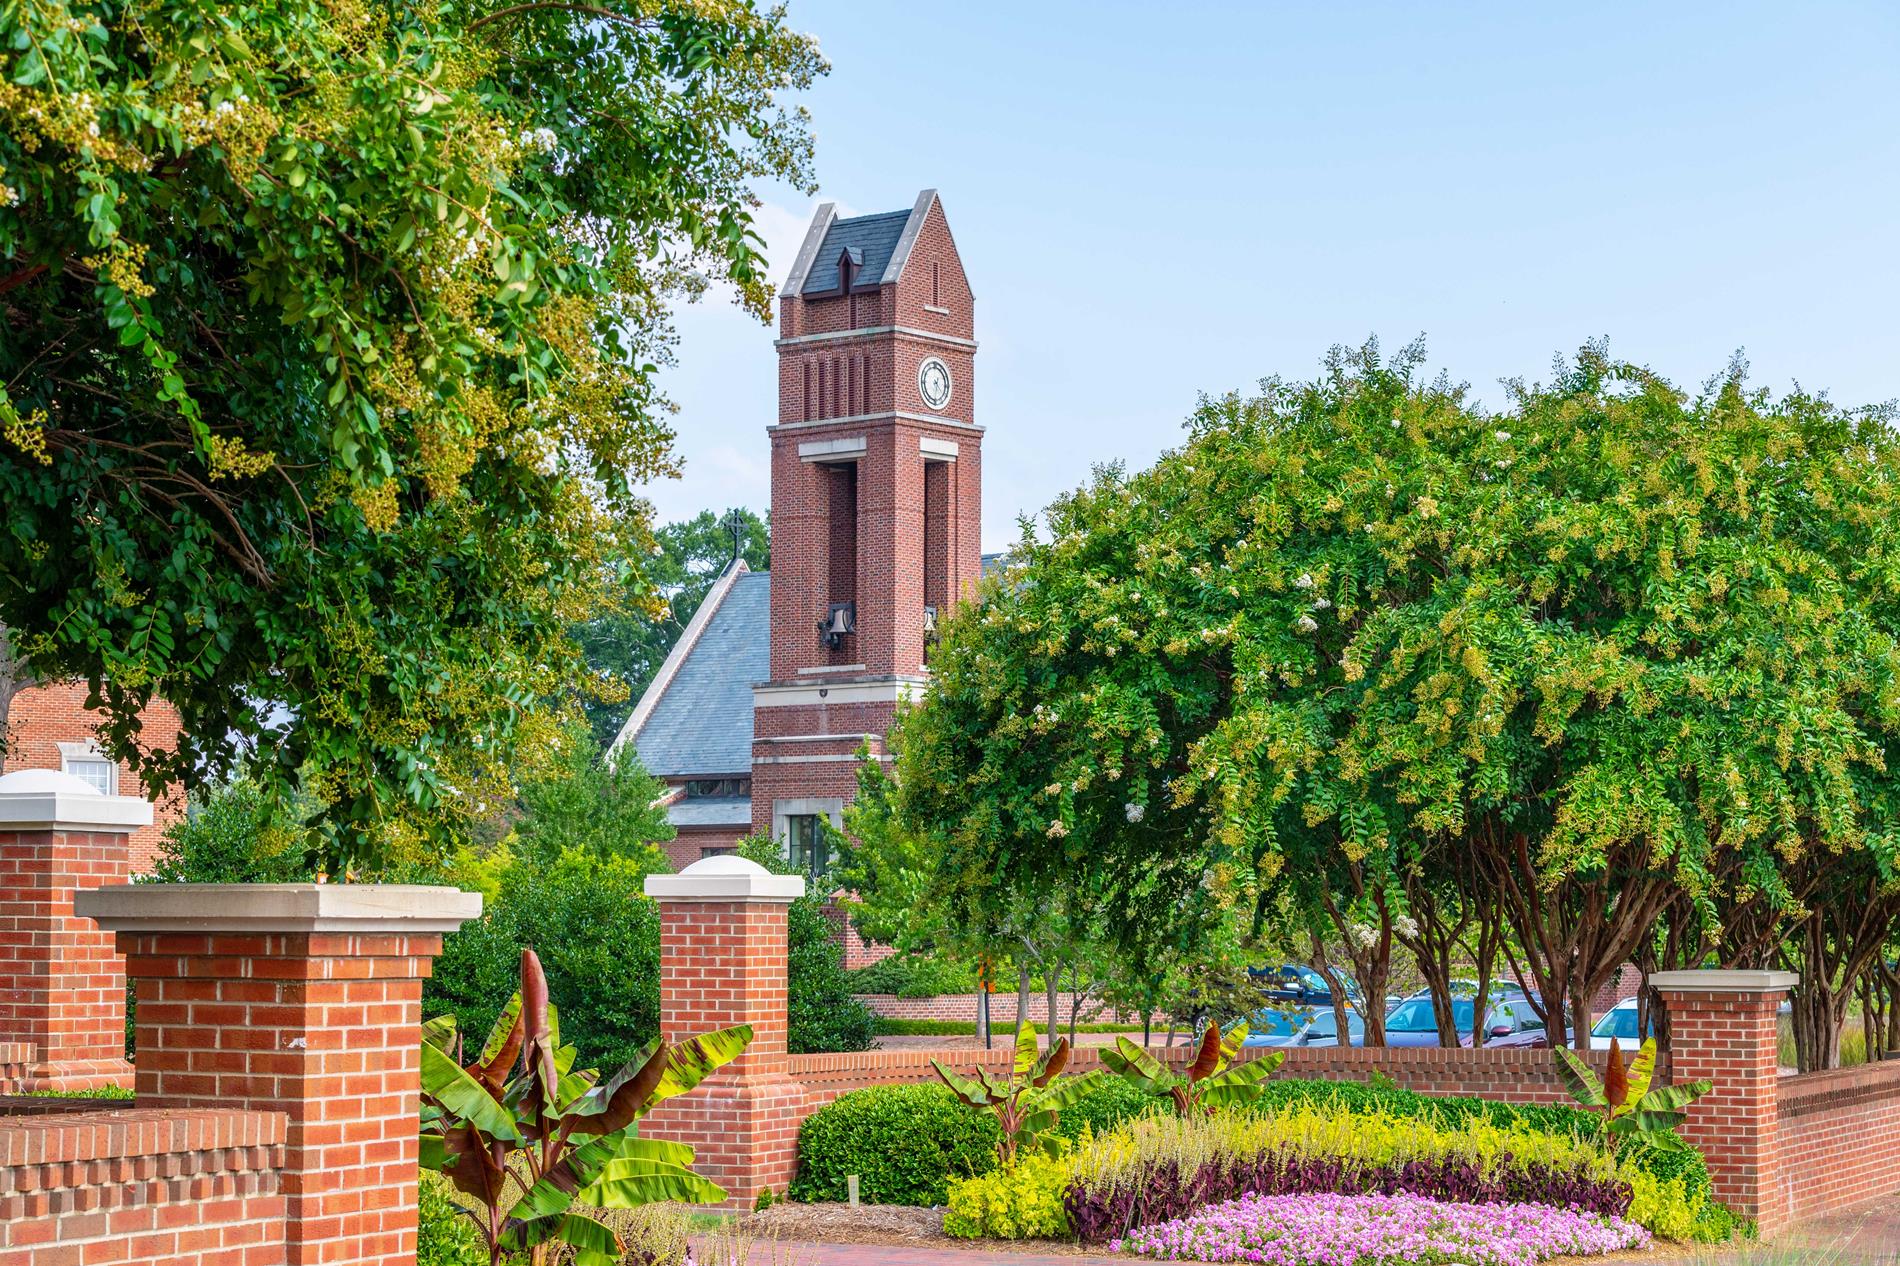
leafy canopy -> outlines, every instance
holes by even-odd
[[[632,489],[672,466],[653,372],[670,347],[667,304],[721,279],[762,319],[769,301],[748,186],[767,177],[810,188],[808,127],[776,99],[824,71],[814,42],[745,0],[662,0],[652,5],[283,3],[204,5],[177,0],[31,1],[0,6],[0,614],[32,673],[90,680],[108,716],[106,740],[158,786],[249,760],[260,790],[313,792],[322,854],[334,872],[418,849],[506,799],[511,774],[557,746],[576,693],[592,684],[565,630],[607,608],[651,543],[647,509]],[[138,749],[138,709],[156,694],[180,707],[185,733],[173,751]]]
[[[1900,734],[1900,449],[1885,410],[1843,410],[1814,395],[1748,390],[1740,364],[1692,395],[1591,345],[1546,384],[1509,383],[1508,408],[1487,414],[1445,379],[1422,381],[1418,346],[1387,362],[1374,345],[1335,353],[1314,382],[1266,381],[1259,396],[1207,399],[1189,421],[1187,443],[1138,475],[1108,469],[1049,509],[1046,540],[1026,529],[1007,573],[946,623],[929,698],[904,725],[898,770],[897,813],[934,862],[929,887],[947,919],[979,927],[1084,875],[1099,879],[1109,927],[1124,946],[1164,946],[1267,898],[1281,873],[1348,863],[1377,891],[1431,839],[1499,850],[1522,841],[1536,889],[1632,866],[1659,872],[1702,901],[1717,870],[1774,899],[1786,861],[1803,855],[1867,857],[1894,881],[1895,741]],[[1603,922],[1613,916],[1616,882],[1601,905],[1552,917]]]

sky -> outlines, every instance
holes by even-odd
[[[1612,352],[1694,387],[1745,350],[1755,384],[1821,390],[1846,406],[1900,397],[1900,4],[1250,4],[884,3],[790,0],[790,21],[819,38],[832,72],[800,100],[814,115],[820,197],[766,187],[757,219],[781,283],[817,202],[835,200],[846,215],[906,209],[924,187],[937,187],[976,296],[975,420],[984,426],[983,548],[1006,548],[1018,525],[1106,461],[1142,468],[1175,444],[1199,395],[1251,389],[1264,376],[1312,377],[1328,347],[1376,335],[1389,350],[1424,334],[1430,362],[1499,406],[1501,377],[1548,378],[1552,357],[1604,336]],[[768,426],[777,407],[773,331],[712,298],[679,313],[679,364],[665,372],[685,474],[646,489],[663,521],[736,505],[769,509]]]

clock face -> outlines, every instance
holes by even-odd
[[[950,401],[952,393],[952,379],[949,367],[940,359],[932,357],[923,361],[919,368],[918,382],[921,398],[931,410],[942,410]]]

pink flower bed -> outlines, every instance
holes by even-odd
[[[1522,1266],[1565,1255],[1588,1256],[1649,1245],[1649,1232],[1619,1218],[1531,1204],[1456,1204],[1407,1195],[1301,1195],[1248,1196],[1202,1209],[1191,1216],[1137,1230],[1110,1247],[1154,1259],[1292,1266]]]

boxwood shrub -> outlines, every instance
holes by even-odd
[[[969,1177],[992,1168],[997,1134],[994,1121],[963,1106],[946,1087],[936,1084],[873,1086],[846,1094],[807,1117],[800,1130],[797,1174],[789,1190],[793,1200],[838,1201],[847,1198],[847,1175],[858,1174],[862,1202],[935,1207],[947,1203],[949,1180]]]

